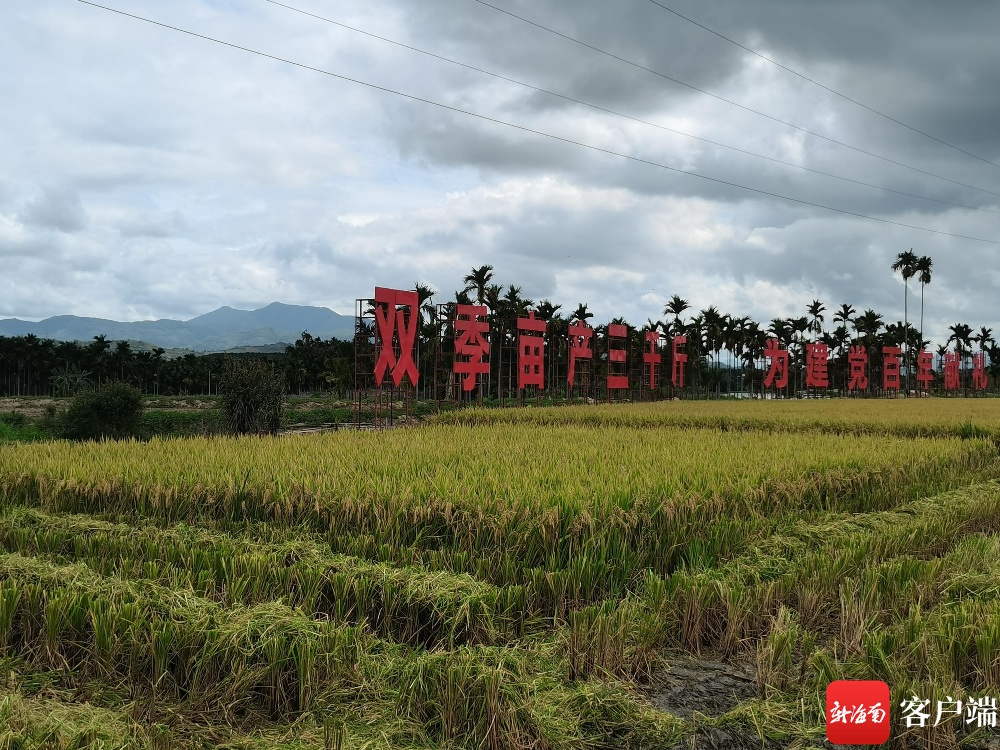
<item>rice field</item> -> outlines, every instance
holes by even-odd
[[[429,425],[383,432],[248,438],[193,438],[98,444],[0,444],[0,748],[540,748],[819,747],[823,742],[824,690],[831,679],[885,679],[897,694],[970,696],[1000,689],[1000,476],[991,400],[896,400],[889,402],[687,403],[461,412]],[[679,665],[710,682],[712,663],[724,663],[749,674],[744,692],[676,710],[663,696]],[[984,747],[1000,733],[948,720],[936,728],[893,733],[895,747]]]

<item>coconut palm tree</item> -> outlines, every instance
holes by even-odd
[[[916,277],[921,286],[921,305],[919,335],[922,342],[923,340],[924,300],[924,290],[927,284],[931,283],[933,262],[929,256],[920,256],[914,265]]]
[[[668,302],[663,311],[663,315],[674,315],[675,328],[679,327],[680,317],[686,310],[690,309],[690,305],[688,301],[675,294],[671,298]]]
[[[470,273],[463,278],[463,283],[466,284],[465,291],[476,291],[476,299],[479,305],[485,304],[485,295],[487,286],[494,276],[494,267],[491,265],[484,265],[477,268],[473,268]]]
[[[959,374],[964,365],[966,352],[971,350],[973,337],[973,329],[965,323],[958,323],[948,327],[951,332],[947,341],[955,344],[956,350],[959,356]]]
[[[899,253],[896,258],[891,267],[893,272],[900,272],[904,282],[904,330],[907,324],[907,309],[908,287],[908,280],[916,274],[916,265],[918,261],[918,257],[911,250]],[[909,346],[908,342],[904,341],[904,357],[909,358]],[[908,366],[906,377],[906,393],[909,394],[909,368]]]
[[[822,302],[818,300],[814,300],[807,307],[808,313],[810,317],[809,326],[809,331],[820,336],[823,332],[823,324],[825,319],[823,315],[826,309]]]

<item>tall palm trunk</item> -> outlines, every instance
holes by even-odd
[[[907,314],[908,282],[904,277],[904,364],[906,364],[905,396],[909,397],[909,376],[910,372],[909,361],[908,323]]]
[[[924,292],[925,284],[921,282],[921,300],[920,323],[920,333],[919,331],[920,340],[917,345],[922,348],[923,344],[923,333],[924,311]]]

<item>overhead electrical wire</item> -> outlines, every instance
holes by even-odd
[[[694,135],[663,125],[556,92],[410,45],[284,3],[277,0],[265,0],[272,4],[303,15],[439,60],[483,74],[570,102],[681,136],[799,170],[882,191],[961,208],[999,214],[1000,210],[967,205],[898,190],[823,171]],[[1000,197],[1000,193],[978,189],[984,192]]]
[[[684,175],[811,207],[868,220],[937,235],[980,242],[1000,246],[1000,240],[993,240],[928,228],[833,207],[760,189],[682,169],[538,130],[407,93],[302,63],[185,29],[87,0],[76,0],[82,4],[207,41],[345,81],[439,108],[448,111],[468,116],[553,140]]]
[[[990,193],[990,191],[960,182],[907,164],[847,143],[779,118],[711,92],[630,60],[531,20],[483,0],[472,1],[564,39],[679,85],[759,116],[848,149],[916,172],[968,188]]]
[[[780,68],[837,96],[885,119],[948,147],[978,160],[996,167],[1000,167],[997,163],[978,155],[904,122],[834,89],[804,74],[744,45],[725,35],[700,23],[668,6],[656,0],[647,0],[652,4],[750,53],[763,60]]]

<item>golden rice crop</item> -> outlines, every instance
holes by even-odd
[[[166,520],[242,522],[251,518],[306,525],[327,535],[332,544],[362,545],[396,563],[401,550],[409,550],[407,563],[474,575],[497,585],[529,585],[542,600],[541,610],[561,621],[568,607],[618,595],[639,582],[643,568],[666,574],[684,562],[717,560],[736,553],[773,529],[777,519],[790,512],[881,510],[916,497],[956,486],[995,469],[995,449],[986,440],[908,440],[891,437],[741,433],[698,430],[493,425],[485,427],[441,426],[418,430],[262,439],[203,438],[136,443],[0,445],[0,488],[11,502],[41,505],[50,511],[149,515]]]
[[[466,409],[443,413],[433,418],[437,423],[461,425],[513,424],[560,425],[587,425],[595,427],[668,427],[725,429],[729,430],[816,431],[840,434],[878,434],[914,437],[950,436],[1000,436],[1000,398],[933,398],[682,401],[635,404],[607,404],[515,409]]]

